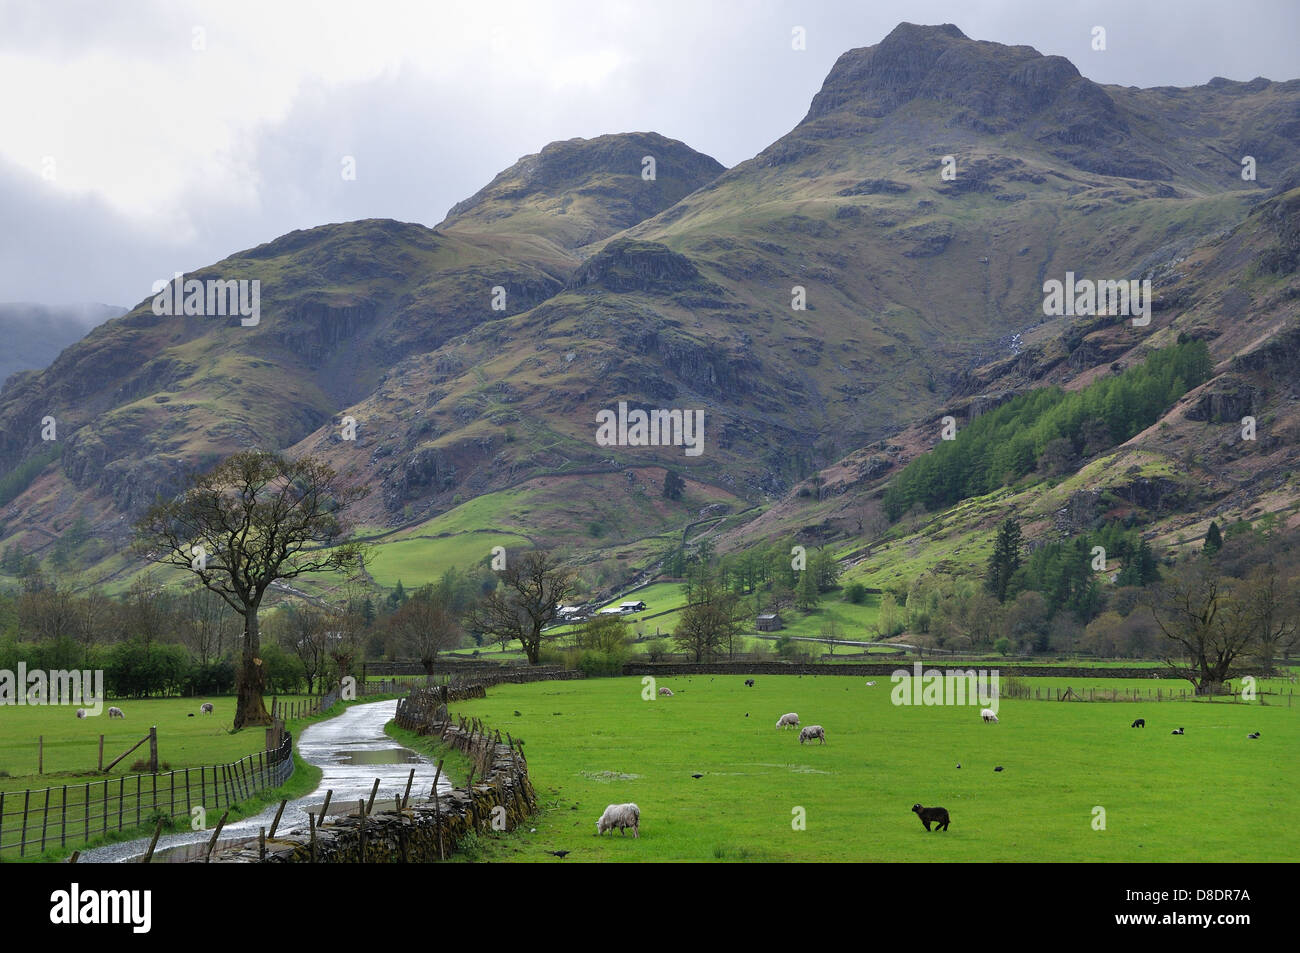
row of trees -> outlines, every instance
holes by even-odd
[[[1208,379],[1213,367],[1205,342],[1181,338],[1177,344],[1151,353],[1142,364],[1097,381],[1082,390],[1070,392],[1054,387],[1034,389],[969,422],[950,440],[941,441],[933,450],[914,459],[893,479],[882,500],[889,519],[896,520],[915,505],[932,511],[1011,483],[1036,469],[1046,477],[1067,471],[1079,457],[1092,455],[1126,440],[1158,419],[1179,397]]]

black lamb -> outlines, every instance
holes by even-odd
[[[948,811],[942,807],[933,807],[927,808],[918,803],[913,806],[912,811],[918,815],[927,832],[931,830],[931,823],[935,824],[937,829],[947,830],[950,820]]]

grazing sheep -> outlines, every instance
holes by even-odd
[[[670,688],[666,687],[663,687],[658,690],[658,694],[661,696],[673,696],[674,694]]]
[[[940,829],[947,831],[950,819],[948,811],[942,807],[936,807],[926,808],[917,802],[911,810],[917,814],[924,826],[927,832],[931,830],[931,822],[936,825],[936,830]]]
[[[80,708],[76,710],[76,719],[83,719],[87,717],[87,713],[85,709]]]
[[[775,727],[779,728],[788,727],[799,727],[799,716],[795,713],[791,712],[781,716]]]
[[[1184,735],[1184,728],[1180,727],[1171,731],[1171,735]]]
[[[200,712],[204,714],[214,714],[214,705],[211,703],[203,703],[201,706]]]
[[[998,719],[995,712],[991,709],[986,708],[981,711],[981,717],[985,723],[998,723]]]
[[[813,725],[802,728],[799,737],[800,744],[815,739],[820,739],[822,744],[826,743],[825,733],[823,727],[819,725]]]
[[[125,718],[124,713],[119,707],[110,707],[108,710],[108,716],[110,719],[115,718]]]
[[[612,804],[607,806],[597,823],[597,832],[598,836],[605,832],[618,828],[622,837],[626,828],[632,828],[635,838],[639,838],[639,808],[634,802],[624,804]]]
[[[755,680],[751,678],[752,679],[746,679],[744,684],[748,687],[754,687],[755,683]]]
[[[866,684],[867,687],[873,687],[877,684],[876,681],[867,681]]]
[[[1132,728],[1145,728],[1145,720],[1142,718],[1137,718],[1131,725]]]
[[[1249,739],[1260,739],[1260,732],[1256,731],[1247,735]]]

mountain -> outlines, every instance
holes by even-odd
[[[88,304],[53,306],[30,303],[0,303],[0,332],[7,344],[7,350],[0,357],[0,382],[7,381],[10,376],[21,371],[39,371],[48,366],[62,350],[82,338],[89,330],[105,321],[126,313],[126,309],[102,304]]]
[[[737,540],[835,525],[832,500],[809,505],[796,493],[814,473],[852,499],[879,493],[880,480],[932,442],[932,422],[1046,381],[1076,386],[1188,329],[1209,339],[1219,362],[1249,361],[1250,348],[1282,347],[1295,256],[1293,202],[1300,131],[1300,82],[1215,80],[1201,87],[1142,90],[1094,84],[1063,58],[964,37],[956,27],[900,25],[876,45],[843,54],[795,128],[753,158],[729,170],[684,145],[647,132],[554,143],[505,170],[433,228],[373,219],[294,232],[189,276],[262,281],[262,321],[247,329],[235,318],[156,317],[146,301],[0,394],[0,476],[45,453],[34,421],[56,414],[64,450],[3,510],[7,539],[47,540],[74,512],[93,511],[109,533],[189,470],[249,444],[320,455],[376,488],[356,516],[377,531],[455,523],[458,532],[485,528],[502,510],[479,500],[548,492],[531,542],[566,545],[578,557],[642,566],[672,541],[664,526],[690,523],[702,514],[656,502],[654,482],[668,466],[685,474]],[[1157,291],[1153,321],[1143,329],[1114,318],[1045,317],[1042,282],[1072,272],[1098,279],[1153,278]],[[704,453],[689,457],[681,447],[604,447],[595,440],[597,412],[629,406],[705,412]],[[340,436],[342,417],[359,422],[355,442]],[[1243,181],[1241,158],[1254,156],[1258,178]]]

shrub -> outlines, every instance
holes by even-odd
[[[867,595],[865,584],[855,582],[848,585],[844,591],[844,600],[856,605],[863,603]]]
[[[589,677],[612,676],[620,676],[628,655],[627,650],[622,647],[605,650],[586,650],[582,651],[577,661],[577,668]]]

